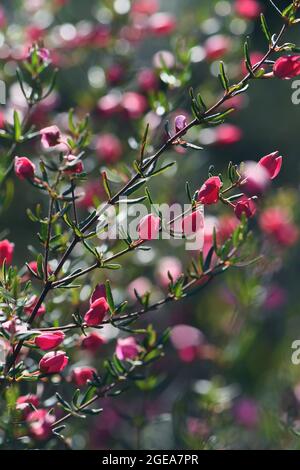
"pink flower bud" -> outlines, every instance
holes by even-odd
[[[79,174],[83,172],[84,171],[84,167],[83,162],[76,156],[71,154],[64,157],[64,165],[67,167],[64,169],[64,173],[69,174]]]
[[[256,162],[250,161],[245,163],[242,169],[242,181],[240,185],[241,190],[248,196],[259,196],[263,194],[268,187],[270,183],[270,178],[269,174],[267,170],[263,165],[260,165]]]
[[[5,239],[5,240],[0,241],[0,265],[1,267],[3,263],[5,259],[6,261],[6,262],[9,266],[12,262],[12,261],[14,250],[14,244]]]
[[[80,387],[86,385],[88,380],[92,380],[93,379],[93,375],[97,372],[95,368],[89,367],[77,367],[73,369],[72,373],[71,378],[75,383],[76,385]]]
[[[143,217],[138,225],[138,231],[139,239],[144,240],[150,240],[157,239],[159,233],[160,223],[160,218],[157,216],[153,214],[149,214],[144,217]]]
[[[39,366],[41,372],[47,374],[59,373],[60,372],[67,366],[69,358],[68,357],[64,351],[54,351],[45,354],[40,361]]]
[[[16,155],[14,162],[14,167],[15,173],[18,178],[22,180],[25,179],[32,179],[34,178],[35,170],[35,166],[28,158],[24,157],[17,157]]]
[[[49,438],[52,434],[52,425],[55,421],[55,416],[49,413],[44,409],[38,409],[40,410],[33,411],[28,415],[26,420],[29,427],[30,433],[35,439],[40,440],[45,440]]]
[[[120,140],[114,134],[106,133],[108,134],[103,134],[98,137],[95,144],[96,146],[96,151],[99,158],[107,163],[115,163],[121,158],[122,154],[122,146]]]
[[[277,177],[281,169],[282,163],[282,156],[279,156],[279,152],[277,151],[263,157],[259,160],[258,164],[266,169],[269,174],[270,178],[273,179]]]
[[[81,345],[82,349],[84,349],[91,352],[91,353],[95,353],[97,351],[105,344],[105,340],[99,333],[95,332],[91,332],[81,340]]]
[[[198,202],[208,205],[217,203],[219,200],[219,194],[222,183],[219,177],[218,176],[214,176],[209,178],[208,178],[204,184],[203,184],[198,193]]]
[[[47,149],[55,146],[61,143],[61,133],[58,127],[54,125],[55,126],[50,126],[45,128],[40,131],[41,137],[41,142],[44,148]]]
[[[98,299],[103,297],[104,298],[107,300],[106,293],[106,288],[104,284],[97,284],[94,290],[90,299],[90,304],[91,304]]]
[[[204,219],[203,215],[200,211],[196,210],[192,212],[192,213],[185,216],[182,221],[182,230],[185,236],[189,236],[194,234],[200,231],[200,230],[204,230]]]
[[[12,319],[6,321],[2,324],[2,328],[8,332],[11,336],[13,336],[18,333],[26,333],[28,330],[28,326],[26,323],[15,317],[10,318]]]
[[[231,145],[236,143],[240,141],[242,137],[242,132],[237,126],[230,124],[222,124],[215,129],[216,139],[216,144],[221,145],[219,146]]]
[[[97,105],[100,112],[107,117],[109,117],[119,112],[120,112],[121,108],[120,96],[118,94],[110,93],[100,98]]]
[[[166,50],[161,50],[157,52],[156,52],[153,57],[153,66],[158,69],[162,69],[165,65],[168,69],[172,69],[175,65],[176,61],[175,57],[170,51]]]
[[[138,84],[141,90],[145,92],[150,92],[156,90],[158,86],[158,80],[157,76],[153,70],[151,69],[142,69],[138,74],[137,78]]]
[[[251,198],[248,198],[244,196],[239,200],[235,203],[234,212],[238,219],[241,219],[243,214],[245,214],[247,218],[250,218],[254,216],[256,212],[256,208],[255,204]]]
[[[96,326],[100,324],[103,320],[105,316],[109,309],[109,305],[104,297],[102,297],[92,302],[89,309],[84,316],[84,320],[87,325],[90,326]]]
[[[37,275],[38,275],[37,266],[37,261],[32,261],[28,263],[28,265],[31,270],[32,271]],[[49,264],[47,267],[48,274],[51,274],[52,272],[52,270]]]
[[[297,241],[299,237],[299,230],[294,224],[286,211],[280,207],[272,207],[265,210],[260,216],[259,220],[259,224],[264,233],[274,239],[279,245],[286,246],[290,246],[294,245]]]
[[[34,309],[38,299],[37,300],[37,296],[33,295],[24,306],[24,312],[28,315],[30,316],[32,313]],[[42,304],[39,308],[37,312],[37,317],[43,316],[46,311],[46,309],[44,305]]]
[[[187,125],[187,119],[185,115],[179,115],[175,117],[174,125],[175,127],[175,132],[177,133],[183,130]]]
[[[127,92],[123,95],[122,102],[122,107],[131,119],[137,119],[141,117],[146,110],[148,106],[148,104],[146,98],[142,95],[135,92]]]
[[[234,215],[224,215],[220,217],[218,222],[219,222],[218,230],[217,234],[220,238],[221,243],[223,243],[229,238],[230,238],[236,228],[238,227],[239,223]]]
[[[119,64],[113,64],[107,69],[106,74],[106,79],[110,85],[117,85],[123,79],[124,75],[124,68]]]
[[[262,8],[260,4],[257,0],[236,0],[234,5],[236,13],[240,16],[247,19],[253,19],[257,18],[262,10]]]
[[[133,3],[132,8],[132,12],[144,15],[151,15],[155,13],[156,13],[159,8],[159,5],[157,0],[135,0]]]
[[[35,342],[36,346],[37,346],[44,351],[47,351],[55,348],[61,344],[64,341],[65,335],[62,331],[56,331],[52,332],[45,332],[41,334],[35,338]]]
[[[5,11],[3,7],[1,5],[0,7],[0,29],[3,29],[6,25],[7,21]]]
[[[161,36],[168,35],[173,32],[176,27],[176,20],[174,16],[168,13],[159,12],[154,14],[149,18],[148,25],[148,27],[151,33],[157,36]]]
[[[295,55],[293,56],[284,56],[277,59],[273,67],[273,71],[275,76],[278,78],[283,79],[290,79],[300,75],[300,55]]]
[[[115,353],[119,360],[132,360],[136,358],[141,350],[140,346],[136,343],[136,341],[134,337],[128,337],[123,339],[121,338],[117,340],[117,344]]]
[[[231,45],[231,42],[229,38],[225,36],[221,35],[214,35],[210,37],[209,37],[204,44],[204,48],[206,53],[206,56],[208,60],[213,61],[219,59],[225,55],[230,49]]]
[[[5,125],[5,117],[4,113],[0,111],[0,129],[4,129]]]
[[[259,418],[259,414],[257,404],[253,400],[244,398],[239,400],[235,405],[233,410],[235,418],[237,423],[248,428],[251,428],[256,426],[258,422]]]
[[[16,409],[22,413],[23,418],[25,418],[33,411],[31,405],[36,408],[38,408],[39,404],[39,399],[37,395],[31,394],[27,394],[29,395],[20,396],[17,400],[16,405]]]

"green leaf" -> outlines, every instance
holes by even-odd
[[[147,179],[148,178],[146,178],[139,181],[134,185],[127,189],[123,194],[127,196],[133,193],[139,189],[142,186],[146,183]]]
[[[104,264],[104,266],[103,267],[107,269],[113,270],[117,270],[121,268],[122,266],[119,264],[115,263],[111,263],[109,264]]]
[[[212,246],[209,251],[205,260],[204,266],[203,267],[203,271],[206,272],[210,267],[212,259],[214,252],[214,246]]]
[[[260,14],[261,25],[264,35],[265,33],[266,38],[270,44],[272,41],[272,36],[270,32],[269,28],[267,24],[266,19],[263,13]]]
[[[22,134],[22,130],[21,123],[18,112],[15,109],[14,111],[13,117],[14,123],[14,137],[16,142],[19,142],[21,138]]]
[[[228,92],[229,88],[229,80],[226,74],[224,63],[223,61],[220,61],[219,68],[220,72],[219,74],[219,78],[223,87],[226,92]]]
[[[115,306],[113,298],[110,283],[108,279],[105,283],[106,295],[108,304],[110,308],[112,315],[115,311]]]
[[[106,172],[104,171],[102,171],[102,175],[103,185],[107,195],[110,200],[112,196],[112,195],[109,185],[109,184]]]
[[[149,124],[147,123],[145,131],[143,137],[141,145],[140,154],[140,159],[141,165],[142,165],[144,157],[145,150],[147,142],[148,133],[149,131]]]
[[[177,161],[172,161],[174,162],[171,162],[162,167],[158,170],[152,173],[151,176],[152,178],[152,176],[156,176],[163,173],[164,172],[170,168],[177,163],[175,162]]]
[[[248,37],[244,44],[244,58],[246,67],[251,76],[253,76],[252,66],[250,57],[249,48]]]
[[[44,262],[42,254],[39,254],[37,258],[37,272],[40,278],[43,279],[44,273],[43,268],[43,264]]]

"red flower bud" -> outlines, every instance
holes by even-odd
[[[218,176],[214,176],[209,178],[208,178],[204,184],[203,184],[198,193],[198,202],[209,205],[210,204],[214,204],[218,202],[219,198],[219,194],[222,183],[219,177]]]
[[[160,221],[159,217],[155,215],[151,214],[149,214],[144,217],[143,217],[138,225],[138,231],[139,239],[144,240],[152,240],[157,238],[159,233]]]
[[[90,308],[86,313],[84,317],[84,320],[88,326],[96,326],[100,324],[103,320],[105,316],[109,309],[109,305],[104,297],[101,297],[91,303]]]
[[[103,344],[105,344],[105,340],[104,339],[100,334],[96,332],[91,332],[86,337],[85,335],[81,341],[81,346],[82,348],[91,352],[94,353],[99,349],[100,349]]]
[[[33,179],[35,172],[35,166],[28,158],[24,157],[17,157],[16,155],[14,162],[14,167],[15,173],[18,178],[22,180],[25,179]]]
[[[55,421],[55,416],[48,413],[46,409],[41,409],[32,412],[28,415],[26,420],[29,426],[30,432],[33,437],[38,440],[45,440],[49,438],[52,434],[52,425]]]
[[[60,345],[63,341],[65,337],[65,334],[61,331],[55,331],[53,332],[45,332],[41,334],[35,338],[35,342],[36,346],[37,346],[44,351],[47,351],[55,348]]]
[[[284,56],[277,59],[273,67],[273,71],[275,76],[281,79],[290,79],[300,75],[300,55],[296,55],[292,56]]]
[[[92,380],[93,379],[93,375],[97,372],[95,368],[89,367],[75,367],[77,368],[73,369],[71,377],[77,386],[82,386],[86,385],[88,380]]]
[[[177,133],[181,131],[186,127],[187,123],[187,119],[185,115],[179,115],[175,117],[175,123],[174,121],[175,128],[175,132]]]
[[[235,3],[235,10],[238,15],[247,19],[254,19],[259,16],[260,13],[262,9],[261,6],[257,0],[236,0]]]
[[[138,355],[141,349],[139,345],[136,342],[135,338],[133,337],[126,337],[128,338],[121,339],[121,338],[117,340],[116,353],[116,355],[120,361],[121,360],[135,359]]]
[[[269,174],[270,178],[272,179],[276,178],[279,173],[281,169],[282,163],[282,156],[279,156],[279,152],[277,151],[263,157],[259,160],[258,164],[266,169]]]
[[[0,241],[0,265],[1,267],[5,259],[8,265],[10,265],[12,261],[14,249],[14,244],[5,239],[5,240]]]
[[[64,173],[69,174],[79,174],[83,172],[84,168],[83,162],[76,156],[72,155],[66,155],[64,159],[64,163],[66,167],[64,170]]]
[[[44,148],[47,149],[55,146],[61,143],[61,133],[58,127],[56,126],[50,126],[45,128],[40,131],[41,137],[41,142]]]
[[[247,218],[249,218],[253,217],[256,212],[256,208],[255,204],[251,198],[248,198],[244,196],[239,200],[235,203],[234,211],[237,218],[241,219],[243,214],[245,214]]]
[[[62,371],[67,365],[69,360],[68,357],[64,351],[54,351],[45,354],[40,361],[39,366],[41,372],[44,373],[49,374],[58,373]]]

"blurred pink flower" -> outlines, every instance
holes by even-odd
[[[113,134],[107,133],[98,136],[95,143],[96,149],[97,154],[100,159],[110,164],[114,163],[119,160],[122,155],[122,145],[120,139]]]
[[[181,262],[178,258],[170,256],[162,257],[157,264],[156,273],[158,280],[162,287],[166,287],[170,284],[170,279],[168,275],[168,271],[170,273],[174,281],[181,275],[183,270]]]
[[[259,418],[259,412],[257,403],[253,400],[248,398],[242,398],[236,402],[233,408],[233,412],[236,422],[241,425],[248,428],[253,428],[258,424]]]
[[[221,58],[229,51],[231,46],[231,42],[230,38],[223,35],[214,35],[210,37],[205,41],[204,46],[205,51],[207,59],[211,61],[213,61]]]

